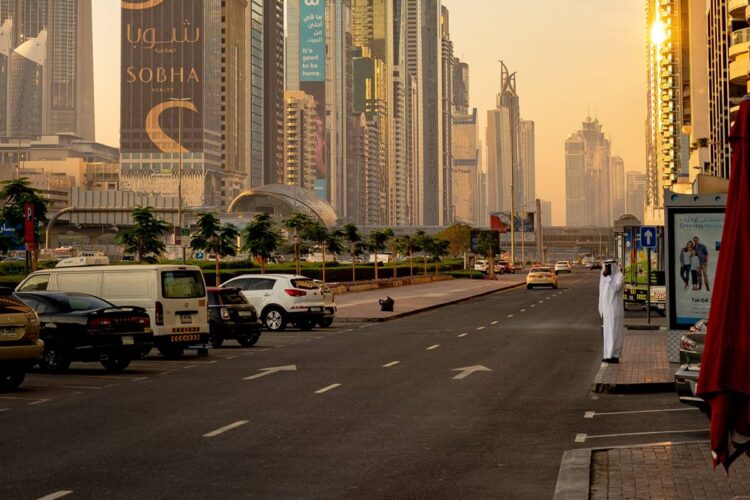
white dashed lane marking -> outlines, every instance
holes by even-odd
[[[463,334],[458,335],[458,338],[462,338],[467,336],[470,334],[466,333],[461,333]]]
[[[438,343],[437,345],[433,345],[427,348],[426,350],[433,350],[439,348],[440,346]]]
[[[478,329],[476,330],[480,331],[485,329],[485,327],[483,326],[481,326],[476,328]]]
[[[495,325],[499,323],[499,321],[494,321],[490,324],[493,325]]]
[[[55,500],[61,498],[70,494],[74,492],[71,490],[61,490],[56,492],[55,492],[45,496],[39,498],[38,500]]]
[[[245,420],[241,420],[231,424],[208,433],[204,434],[203,437],[210,438],[217,436],[226,432],[244,425],[250,421]]]
[[[399,364],[401,362],[399,361],[394,361],[383,365],[383,366],[381,367],[386,368],[392,367]]]
[[[328,386],[321,389],[317,391],[315,391],[315,394],[323,394],[337,388],[341,386],[343,384],[332,384]]]

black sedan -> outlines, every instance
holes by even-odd
[[[262,324],[259,320],[256,309],[244,297],[239,288],[208,288],[210,340],[214,348],[221,347],[225,339],[234,339],[243,346],[247,347],[255,345],[260,337]]]
[[[115,372],[125,370],[133,359],[148,353],[153,344],[153,336],[148,315],[145,309],[138,307],[118,307],[100,298],[88,294],[64,292],[16,292],[16,297],[36,311],[41,324],[41,337],[44,341],[44,353],[39,363],[41,370],[49,372],[60,372],[66,370],[72,361],[98,361],[109,371]]]

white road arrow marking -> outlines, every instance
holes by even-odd
[[[274,367],[259,369],[261,373],[251,376],[243,378],[243,380],[252,380],[264,377],[275,373],[287,371],[297,371],[296,365],[289,365],[287,366]]]
[[[457,371],[462,372],[452,378],[455,380],[461,380],[476,372],[491,372],[492,370],[486,367],[479,365],[475,365],[477,366],[458,368],[450,371]]]

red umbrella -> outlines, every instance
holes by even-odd
[[[698,386],[698,395],[708,402],[711,408],[711,447],[715,466],[721,463],[727,470],[735,459],[744,453],[750,454],[750,99],[742,102],[730,135],[733,150],[732,165],[724,224],[710,311],[705,349],[703,354]]]

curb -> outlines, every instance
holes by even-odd
[[[593,392],[597,393],[620,394],[635,394],[669,392],[673,392],[676,390],[674,382],[639,383],[629,384],[611,384],[603,383],[604,374],[607,367],[606,363],[602,363],[594,379],[592,386]]]
[[[410,311],[395,314],[391,316],[382,318],[336,318],[336,323],[341,324],[370,322],[373,323],[381,323],[390,321],[421,313],[448,306],[457,304],[478,298],[513,289],[525,286],[525,282],[516,284],[493,290],[479,293],[479,294],[451,301],[424,307]]]
[[[626,323],[625,328],[627,330],[632,330],[639,331],[637,330],[648,331],[656,331],[667,328],[659,325],[638,325],[634,324],[628,325]]]
[[[594,452],[598,452],[615,449],[644,448],[673,445],[698,444],[708,443],[708,441],[690,441],[675,443],[670,442],[652,443],[634,445],[616,446],[574,449],[566,451],[563,455],[559,471],[553,500],[576,500],[589,498],[591,483],[591,463]]]

